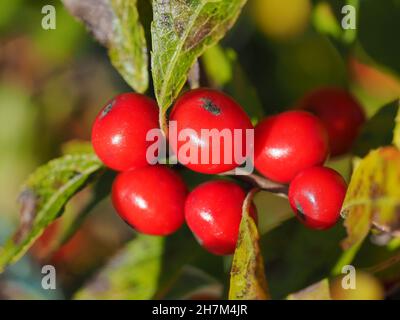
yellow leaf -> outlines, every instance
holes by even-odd
[[[382,232],[390,233],[393,235],[399,235],[400,227],[400,151],[393,147],[384,147],[371,152],[360,162],[355,171],[351,180],[342,209],[343,214],[347,217],[345,224],[348,235],[342,244],[345,249],[349,249],[352,247],[360,244],[368,234],[372,226]]]

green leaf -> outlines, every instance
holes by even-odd
[[[152,74],[157,100],[163,113],[165,112],[179,94],[187,79],[188,72],[197,59],[207,48],[216,44],[234,24],[246,0],[194,0],[190,1],[170,0],[153,0],[152,47]]]
[[[61,226],[61,230],[46,246],[47,249],[46,256],[49,256],[62,246],[68,242],[75,233],[81,226],[93,209],[111,193],[112,185],[116,175],[116,172],[107,169],[96,181],[93,185],[90,191],[91,191],[90,197],[80,210],[72,210],[72,214],[65,214],[60,222]]]
[[[291,294],[287,297],[287,300],[332,300],[330,293],[330,287],[328,278],[323,280],[317,283],[298,292]]]
[[[124,248],[103,267],[98,274],[76,293],[75,299],[161,299],[175,297],[188,294],[199,289],[210,286],[217,286],[220,293],[220,284],[212,277],[204,275],[209,271],[197,262],[208,264],[207,268],[212,266],[216,260],[212,257],[204,255],[204,250],[197,244],[189,230],[184,228],[176,233],[168,237],[158,237],[142,235],[138,235],[132,240],[126,244]],[[198,271],[193,273],[193,267]]]
[[[343,248],[348,252],[353,252],[343,263],[349,263],[354,257],[362,243],[369,233],[370,230],[373,226],[377,231],[394,235],[399,232],[400,210],[400,151],[393,147],[384,147],[371,152],[358,164],[351,179],[342,209],[342,214],[346,217],[345,224],[347,231],[347,237],[342,243]],[[336,270],[340,269],[341,265],[337,265]]]
[[[90,141],[80,140],[70,140],[62,145],[61,147],[61,151],[63,155],[74,154],[81,154],[94,153],[94,150],[92,145]]]
[[[172,300],[183,299],[192,299],[198,297],[205,297],[215,299],[222,299],[223,287],[220,282],[203,271],[197,268],[190,266],[184,266],[179,276],[175,281],[173,286],[169,292],[162,299]]]
[[[393,143],[399,150],[400,148],[400,102],[399,100],[397,104],[399,105],[398,108],[397,115],[395,121],[395,125],[393,137]]]
[[[116,17],[114,24],[114,32],[109,49],[109,53],[112,63],[121,74],[127,83],[136,91],[142,93],[146,91],[148,87],[149,78],[148,71],[148,57],[146,41],[144,31],[139,19],[139,14],[137,8],[137,0],[110,0]]]
[[[102,164],[98,158],[92,154],[76,154],[74,155],[67,155],[51,161],[47,164],[37,169],[28,179],[24,185],[20,196],[21,210],[21,220],[19,228],[15,233],[0,250],[0,270],[3,271],[6,266],[17,261],[30,247],[33,243],[42,233],[47,226],[63,213],[64,208],[69,199],[85,186],[89,182],[91,177],[102,169]]]
[[[397,0],[387,0],[383,1],[369,0],[360,1],[360,7],[357,16],[359,18],[358,25],[358,36],[361,44],[365,50],[376,62],[385,66],[400,74],[400,44],[397,40],[397,31],[400,30],[400,2]],[[390,46],[386,45],[390,42]]]
[[[223,49],[220,45],[216,45],[208,49],[207,49],[202,57],[205,71],[209,80],[214,86],[221,87],[236,100],[253,120],[258,120],[264,116],[264,112],[261,101],[256,90],[251,83],[238,60],[236,52],[231,48]]]
[[[111,61],[114,66],[119,72],[127,83],[136,91],[142,93],[146,91],[148,87],[149,78],[148,71],[148,55],[145,35],[143,27],[139,19],[139,15],[137,5],[137,0],[63,0],[64,4],[70,12],[84,23],[90,30],[98,41],[108,48]]]
[[[268,266],[268,285],[274,299],[283,299],[291,293],[306,287],[310,284],[316,283],[327,276],[338,259],[342,251],[338,244],[345,235],[344,227],[339,224],[332,228],[323,232],[318,232],[305,227],[295,219],[290,219],[281,225],[270,231],[261,237],[261,247],[266,266]],[[259,216],[266,215],[268,212],[259,212]]]
[[[264,264],[259,245],[259,237],[257,227],[254,221],[249,214],[249,209],[251,205],[254,192],[250,192],[243,205],[243,214],[240,226],[239,235],[236,249],[234,254],[231,271],[229,298],[231,300],[267,300],[269,297],[267,281],[265,277]]]
[[[162,259],[161,258],[163,251],[164,238],[143,235],[139,235],[122,249],[121,252],[111,259],[109,263],[82,289],[75,294],[75,299],[149,299],[156,293],[158,282],[158,278],[162,268]]]

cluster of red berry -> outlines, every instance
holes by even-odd
[[[189,193],[181,177],[167,166],[158,164],[150,165],[145,155],[151,143],[145,138],[148,132],[159,127],[157,103],[153,100],[140,94],[128,93],[116,97],[101,110],[95,121],[92,132],[92,142],[96,153],[105,165],[120,172],[113,184],[112,201],[117,212],[126,222],[140,232],[153,235],[167,235],[176,231],[185,221],[197,239],[206,249],[215,254],[232,254],[236,245],[242,213],[242,208],[246,193],[240,186],[233,182],[222,180],[210,181],[197,187]],[[320,229],[328,228],[337,221],[347,186],[341,176],[333,170],[321,167],[328,156],[330,147],[336,155],[348,151],[363,121],[363,111],[348,94],[340,90],[332,89],[316,92],[302,101],[302,107],[316,114],[319,118],[306,111],[290,111],[264,119],[255,128],[254,164],[258,171],[271,180],[289,185],[289,201],[299,219],[309,227]],[[178,133],[187,128],[193,130],[186,142],[178,141],[171,147],[177,155],[181,154],[182,148],[196,148],[212,156],[217,151],[220,155],[220,163],[203,163],[199,161],[189,161],[186,166],[195,171],[208,174],[222,173],[238,167],[241,163],[224,161],[224,156],[234,160],[232,144],[226,142],[201,139],[201,130],[252,130],[253,126],[248,116],[234,100],[219,91],[208,89],[196,89],[186,93],[178,99],[170,114],[170,120],[175,122]],[[239,146],[245,151],[248,142],[243,136]],[[251,205],[250,214],[257,221],[256,208]]]

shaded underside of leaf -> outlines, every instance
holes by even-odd
[[[332,300],[330,292],[330,287],[328,278],[323,280],[302,290],[298,292],[291,294],[287,297],[287,300]]]
[[[187,80],[187,74],[196,60],[206,49],[219,41],[231,27],[236,20],[246,0],[195,0],[191,1],[171,0],[153,0],[152,47],[152,72],[156,97],[162,111],[164,113],[177,96]]]
[[[256,224],[253,219],[249,214],[249,210],[253,195],[250,193],[243,206],[243,214],[240,226],[239,235],[236,249],[234,254],[231,271],[229,298],[231,300],[264,300],[269,299],[268,287],[264,269],[264,262],[260,251],[259,242],[259,236]]]
[[[23,188],[20,196],[21,210],[21,220],[19,228],[0,250],[0,269],[2,272],[7,265],[16,261],[25,253],[37,238],[41,235],[45,228],[59,216],[63,211],[65,206],[69,199],[85,186],[92,176],[100,171],[103,167],[99,159],[93,154],[76,154],[72,155],[67,155],[51,161],[47,164],[37,169],[28,179]]]
[[[383,147],[369,153],[358,165],[351,179],[343,206],[342,211],[346,217],[345,224],[347,230],[348,236],[342,243],[344,250],[351,250],[355,247],[359,247],[373,226],[380,232],[388,233],[395,236],[400,230],[400,151],[393,147]]]
[[[139,15],[137,5],[137,0],[62,0],[64,4],[71,13],[85,24],[99,42],[108,48],[111,61],[127,83],[136,91],[142,93],[146,91],[148,87],[149,78],[148,71],[148,52],[144,30],[139,19]]]

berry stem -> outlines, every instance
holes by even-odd
[[[235,170],[230,171],[220,174],[226,176],[230,176],[234,175],[238,178],[251,184],[255,187],[260,189],[266,191],[273,193],[279,196],[284,198],[288,198],[288,187],[287,185],[275,182],[263,177],[256,174],[246,174],[244,170],[238,168]]]

